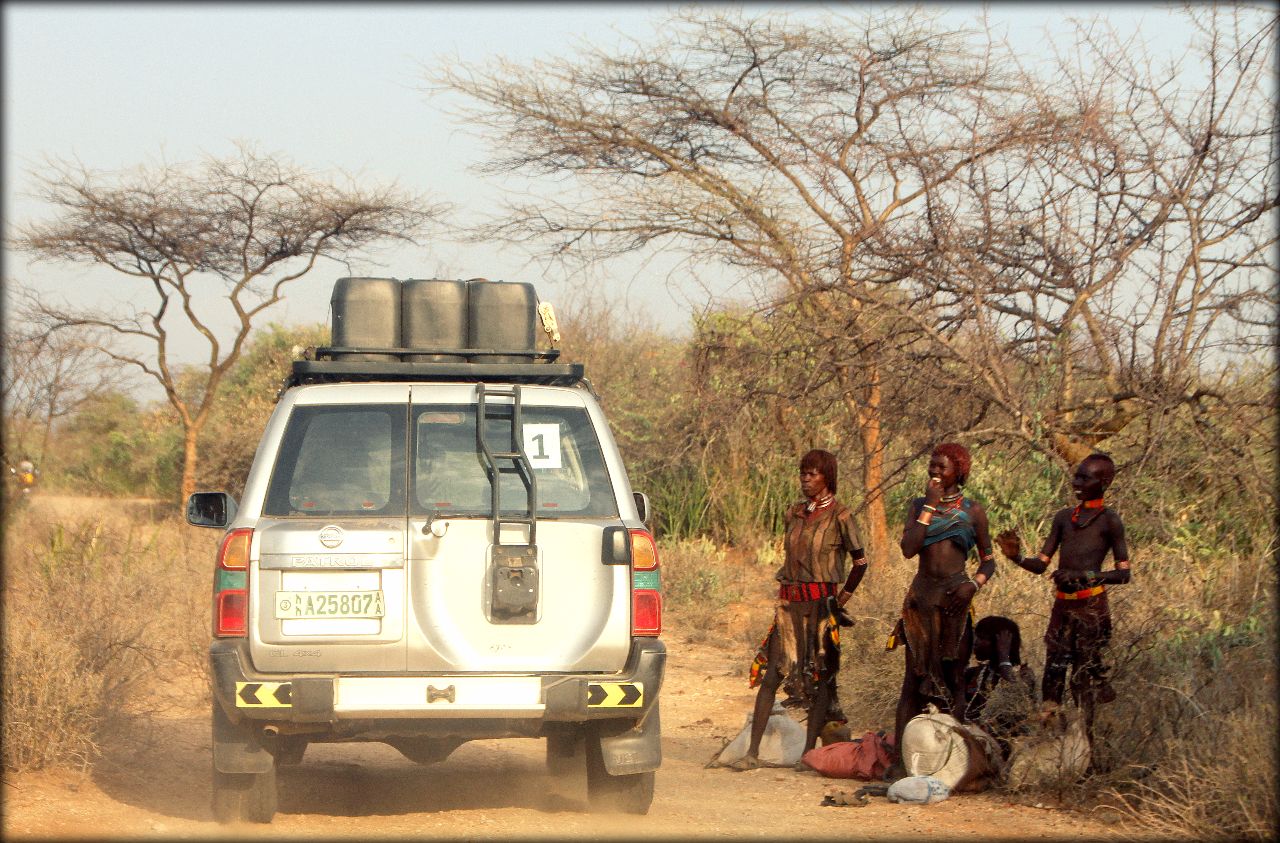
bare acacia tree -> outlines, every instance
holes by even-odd
[[[1079,114],[1048,109],[986,44],[974,45],[968,34],[939,31],[922,13],[895,8],[853,21],[837,18],[821,25],[792,24],[775,18],[745,19],[735,12],[683,12],[668,26],[663,44],[634,43],[625,56],[590,49],[577,58],[525,67],[503,62],[480,69],[451,64],[434,75],[436,84],[470,95],[468,120],[496,131],[494,174],[576,175],[582,191],[519,204],[482,235],[534,241],[552,255],[593,260],[645,249],[684,250],[690,263],[726,265],[764,282],[759,301],[766,309],[781,304],[817,329],[807,337],[829,382],[828,394],[843,409],[846,428],[856,431],[871,552],[883,559],[890,544],[884,505],[886,362],[876,341],[886,320],[872,307],[884,288],[872,284],[860,255],[896,220],[924,217],[927,199],[985,158],[1069,133]]]
[[[113,315],[35,299],[33,303],[48,329],[98,338],[98,349],[115,361],[137,368],[160,383],[184,430],[183,498],[195,490],[199,437],[212,409],[217,386],[240,355],[257,319],[283,298],[288,284],[312,270],[321,258],[338,259],[385,239],[409,240],[444,210],[395,187],[341,186],[278,157],[262,155],[242,143],[236,155],[223,159],[207,157],[198,165],[159,165],[106,176],[79,165],[56,163],[38,175],[41,195],[56,211],[52,220],[21,225],[14,246],[43,260],[95,264],[114,270],[123,278],[120,299],[133,307]],[[182,368],[173,359],[174,331],[180,326],[194,330],[208,347],[194,383],[180,376]],[[220,329],[213,306],[220,299],[230,309],[231,329]]]
[[[54,424],[74,411],[91,397],[121,385],[123,378],[118,366],[106,364],[83,339],[67,333],[47,333],[30,329],[34,321],[20,311],[10,315],[3,339],[3,374],[2,391],[5,459],[10,463],[25,456],[40,464],[44,462]]]
[[[1190,9],[1201,36],[1186,52],[1199,68],[1156,67],[1141,51],[1090,23],[1051,68],[1024,68],[1015,50],[988,33],[942,32],[918,12],[899,9],[815,26],[727,13],[686,12],[664,28],[666,42],[523,67],[503,62],[480,68],[452,65],[433,74],[436,84],[470,96],[467,117],[496,135],[493,174],[575,177],[580,191],[515,203],[481,235],[527,240],[558,259],[592,261],[641,250],[683,250],[690,266],[723,265],[759,281],[764,346],[734,361],[756,367],[742,397],[775,396],[781,425],[799,443],[818,403],[835,402],[857,434],[872,549],[889,545],[882,491],[907,461],[884,462],[891,439],[901,455],[918,454],[940,435],[1018,442],[1071,461],[1139,419],[1219,399],[1239,359],[1265,343],[1275,303],[1276,113],[1274,106],[1275,15],[1245,8]]]
[[[1084,117],[1077,132],[1021,151],[986,157],[929,195],[928,214],[905,223],[862,253],[871,278],[905,279],[912,296],[893,298],[850,287],[849,293],[879,307],[890,306],[924,338],[919,359],[950,373],[965,373],[975,392],[995,409],[981,433],[1021,442],[1071,463],[1135,422],[1188,408],[1194,417],[1242,405],[1244,391],[1235,389],[1244,365],[1274,368],[1270,347],[1277,300],[1275,255],[1280,187],[1277,169],[1280,133],[1274,104],[1277,16],[1238,8],[1203,7],[1189,11],[1199,37],[1173,65],[1158,66],[1140,49],[1095,24],[1077,25],[1078,43],[1056,62],[1042,97],[1066,100],[1048,108],[1076,108]]]

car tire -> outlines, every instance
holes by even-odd
[[[581,728],[554,732],[546,737],[546,762],[548,770],[554,775],[568,775],[576,768],[581,772],[585,745],[583,732]]]
[[[299,765],[309,744],[307,737],[299,735],[282,735],[277,738],[274,753],[278,765]]]
[[[212,793],[211,806],[215,821],[222,824],[244,821],[259,823],[271,823],[277,811],[278,801],[276,768],[274,764],[268,772],[243,774],[225,773],[213,768],[212,773]]]
[[[278,758],[273,757],[270,767],[263,773],[229,773],[218,770],[215,762],[211,761],[211,808],[215,821],[225,824],[243,820],[260,823],[270,823],[277,811],[277,775]],[[221,735],[225,740],[225,732],[230,726],[219,704],[214,700],[211,713],[212,740],[216,743]]]
[[[586,737],[587,785],[588,801],[592,812],[617,812],[642,815],[648,813],[654,795],[655,775],[654,771],[622,775],[610,775],[604,765],[599,735],[592,730]]]
[[[277,765],[273,764],[266,773],[246,774],[250,781],[241,804],[241,815],[244,820],[257,823],[270,823],[276,814],[278,805]]]
[[[244,795],[250,786],[249,775],[224,773],[211,765],[212,771],[211,794],[211,806],[214,820],[222,825],[241,820],[241,807]]]

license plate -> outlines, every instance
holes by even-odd
[[[384,616],[384,606],[383,591],[371,591],[316,592],[308,591],[276,592],[275,615],[276,619],[319,618],[380,618]]]

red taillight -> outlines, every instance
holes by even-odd
[[[633,606],[632,635],[637,636],[659,636],[661,632],[661,596],[658,591],[645,589],[633,589]]]
[[[630,530],[632,550],[632,635],[656,637],[661,633],[662,604],[660,590],[659,558],[653,537],[646,530],[635,529]]]
[[[238,589],[219,592],[216,599],[216,623],[215,634],[220,637],[244,637],[247,633],[247,619],[248,599],[247,590]]]
[[[242,637],[247,636],[249,560],[253,531],[249,529],[237,529],[227,534],[219,549],[214,587],[214,636],[219,637]]]

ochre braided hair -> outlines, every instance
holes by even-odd
[[[807,452],[802,458],[800,464],[800,470],[815,469],[821,473],[825,479],[827,490],[834,495],[837,491],[837,464],[836,457],[830,452],[819,449],[814,449]]]
[[[943,456],[951,460],[956,468],[959,485],[965,485],[971,466],[971,457],[967,449],[957,443],[949,442],[940,444],[934,448],[931,456]]]

